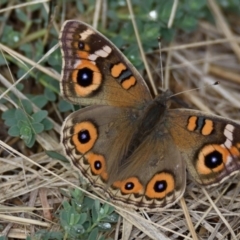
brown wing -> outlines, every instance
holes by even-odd
[[[198,183],[209,186],[218,184],[240,170],[240,125],[233,121],[232,120],[194,110],[183,109],[179,110],[169,110],[169,111],[166,117],[166,125],[172,137],[174,142],[180,151],[186,163],[187,169]]]
[[[89,105],[93,104],[106,105],[123,106],[140,107],[150,100],[152,99],[145,82],[139,73],[117,48],[107,39],[101,34],[88,25],[76,20],[69,20],[64,23],[61,30],[59,41],[63,58],[63,64],[61,78],[61,92],[65,98],[75,104]]]
[[[135,118],[142,112],[128,108],[121,108],[109,106],[90,106],[73,113],[66,120],[63,126],[62,142],[66,153],[73,165],[81,174],[87,178],[94,187],[102,189],[105,192],[116,202],[137,208],[150,208],[154,209],[170,205],[177,201],[182,195],[185,189],[185,165],[181,158],[180,152],[173,143],[171,136],[162,129],[162,125],[151,134],[145,137],[128,159],[125,159],[124,164],[120,161],[127,151],[132,135],[136,130]]]

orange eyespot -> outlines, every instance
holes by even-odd
[[[200,152],[196,163],[196,169],[199,174],[207,175],[210,174],[214,172],[219,172],[223,170],[229,156],[231,156],[229,150],[217,144],[211,144],[203,147]]]
[[[156,198],[157,199],[161,199],[165,197],[170,193],[174,191],[175,187],[175,180],[172,174],[166,172],[162,172],[162,173],[155,174],[152,179],[151,179],[147,185],[146,191],[145,194],[148,198],[152,199]]]
[[[117,181],[113,183],[113,187],[115,188],[119,188],[123,194],[142,194],[143,192],[143,187],[138,178],[134,177],[132,177],[122,181]]]
[[[85,97],[87,96],[100,87],[102,82],[102,75],[99,70],[97,66],[90,61],[81,59],[79,62],[78,66],[76,66],[72,73],[72,79],[74,86],[75,93],[81,97]]]
[[[82,154],[83,154],[89,151],[94,145],[98,137],[98,132],[96,126],[92,123],[88,121],[82,121],[84,122],[77,123],[73,128],[73,133],[72,140],[74,145],[78,151]]]
[[[88,152],[85,156],[90,165],[92,173],[96,175],[100,175],[103,180],[106,181],[107,181],[108,177],[107,170],[106,162],[104,156],[99,154],[95,154],[91,152],[89,154]]]

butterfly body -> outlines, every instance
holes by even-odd
[[[240,169],[240,125],[228,119],[194,110],[186,109],[170,109],[167,106],[171,94],[167,91],[153,99],[145,82],[141,76],[117,48],[108,40],[89,26],[75,20],[71,20],[64,23],[61,31],[60,42],[63,58],[63,65],[61,85],[61,91],[66,99],[76,104],[89,105],[89,106],[73,113],[67,117],[62,128],[61,140],[66,154],[75,168],[96,188],[102,190],[116,202],[137,208],[158,208],[171,205],[177,201],[184,193],[186,182],[186,168],[195,181],[202,185],[210,186],[218,184]]]

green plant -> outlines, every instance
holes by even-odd
[[[4,119],[4,123],[9,127],[8,134],[15,137],[20,137],[28,147],[32,147],[35,143],[36,135],[44,131],[52,129],[52,125],[51,121],[47,118],[48,112],[44,110],[39,110],[38,112],[34,113],[33,112],[32,106],[30,102],[29,101],[25,99],[21,101],[21,104],[23,108],[19,108],[15,109],[13,108],[6,111],[2,114],[2,119]]]
[[[60,210],[58,216],[60,220],[61,230],[62,231],[56,232],[39,231],[32,239],[38,239],[51,240],[55,239],[74,240],[78,239],[81,240],[109,240],[112,238],[106,238],[104,235],[110,231],[118,219],[118,215],[114,212],[114,208],[107,204],[101,204],[98,200],[94,200],[90,198],[85,196],[85,194],[78,189],[74,189],[76,190],[71,191],[71,202],[63,201],[63,209]]]

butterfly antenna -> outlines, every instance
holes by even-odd
[[[165,89],[164,83],[163,70],[162,62],[161,47],[161,37],[158,37],[158,42],[160,57],[160,65],[161,79],[161,83],[162,89]]]
[[[208,87],[210,87],[220,84],[217,80],[216,82],[208,84],[208,83],[203,85],[203,86],[196,88],[191,89],[182,91],[172,95],[168,98],[170,98],[174,97],[183,93],[184,93],[197,90]]]

